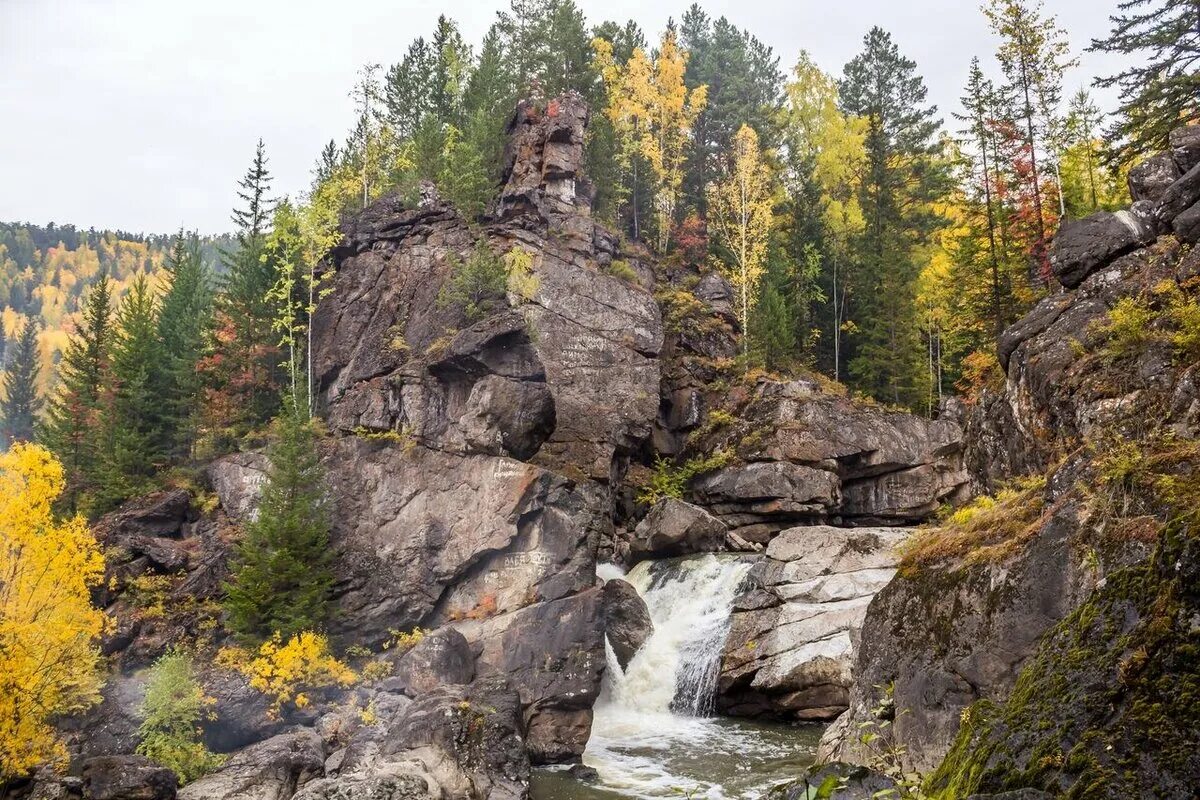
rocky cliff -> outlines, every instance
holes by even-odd
[[[812,719],[833,717],[846,706],[853,645],[866,603],[895,568],[895,546],[915,523],[967,492],[960,426],[949,418],[932,422],[848,399],[839,387],[816,379],[747,374],[732,360],[739,347],[727,283],[717,274],[677,259],[658,263],[593,220],[582,163],[588,111],[579,97],[570,94],[547,103],[522,102],[511,119],[502,186],[483,221],[467,221],[428,186],[416,208],[387,196],[346,221],[327,265],[331,288],[313,318],[313,360],[319,409],[328,429],[320,444],[333,514],[334,615],[329,631],[337,651],[354,653],[363,681],[313,693],[308,704],[273,713],[269,701],[236,670],[206,662],[199,677],[214,704],[203,728],[207,746],[229,757],[222,768],[179,791],[192,800],[240,797],[524,798],[531,764],[578,760],[586,742],[605,664],[605,634],[626,664],[646,635],[649,619],[635,592],[595,577],[598,560],[635,561],[693,552],[742,550],[758,561],[744,590],[723,669],[721,705],[732,712]],[[93,797],[167,799],[177,791],[167,775],[134,753],[147,666],[173,644],[186,643],[207,659],[227,640],[221,624],[221,588],[241,525],[254,516],[267,465],[265,455],[246,451],[221,458],[206,469],[212,496],[177,490],[139,500],[101,522],[98,533],[109,551],[110,578],[100,599],[119,622],[104,646],[115,667],[99,707],[71,722],[74,779],[24,788]],[[474,259],[502,265],[501,282],[463,304],[448,290]],[[671,496],[644,501],[657,456],[673,470],[704,462]],[[420,627],[425,637],[402,652],[381,652],[384,643]]]
[[[939,770],[929,788],[945,798],[1026,788],[1072,797],[1186,797],[1200,779],[1192,724],[1181,720],[1195,706],[1191,679],[1182,679],[1197,635],[1186,576],[1194,567],[1197,446],[1200,418],[1197,364],[1200,359],[1200,253],[1193,219],[1200,213],[1200,127],[1175,131],[1172,150],[1131,171],[1132,209],[1067,223],[1052,242],[1052,265],[1061,287],[1003,334],[998,348],[1005,383],[979,397],[967,418],[967,462],[978,485],[1003,492],[913,539],[896,578],[873,598],[863,624],[849,711],[826,733],[824,755],[867,762],[876,758],[880,745],[861,742],[861,731],[882,732],[905,769]]]

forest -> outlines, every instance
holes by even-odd
[[[573,91],[592,109],[585,145],[587,187],[594,216],[663,268],[685,265],[721,274],[734,289],[741,373],[774,376],[820,375],[871,407],[906,410],[934,420],[949,398],[971,399],[1005,380],[995,349],[1000,334],[1060,286],[1051,278],[1050,241],[1066,222],[1129,206],[1128,172],[1142,157],[1167,148],[1169,131],[1200,119],[1200,13],[1194,0],[1126,0],[1093,51],[1127,54],[1136,66],[1119,75],[1081,76],[1064,27],[1038,0],[985,0],[981,12],[1001,46],[974,59],[957,109],[931,106],[919,63],[878,26],[865,32],[859,53],[838,70],[826,70],[805,53],[778,54],[736,23],[693,4],[661,31],[644,31],[637,21],[590,21],[572,0],[512,0],[480,42],[468,42],[448,15],[388,64],[364,64],[348,92],[357,109],[355,126],[316,155],[310,187],[293,197],[276,196],[267,141],[246,143],[254,154],[239,185],[228,236],[83,230],[67,225],[0,224],[0,434],[5,472],[31,496],[0,501],[0,512],[51,532],[77,557],[78,609],[64,611],[63,649],[89,672],[97,657],[87,646],[101,623],[81,610],[100,570],[75,541],[82,525],[157,487],[195,485],[200,466],[223,454],[269,448],[272,466],[261,514],[240,541],[225,592],[226,622],[241,644],[268,657],[288,648],[325,650],[310,638],[327,620],[330,585],[327,511],[321,501],[311,346],[313,316],[334,280],[330,259],[344,221],[390,194],[415,207],[431,184],[473,225],[483,225],[503,172],[506,129],[518,100],[529,99],[552,115],[556,98]],[[97,686],[64,682],[20,731],[0,727],[0,780],[57,757],[60,748],[46,719],[87,705]],[[466,318],[528,265],[483,248],[463,260],[437,302],[456,305]],[[1064,85],[1093,82],[1120,90],[1120,108],[1105,114],[1087,89],[1067,93]],[[211,752],[171,754],[181,776],[203,773]],[[187,669],[162,659],[163,680],[190,686]],[[675,299],[664,285],[655,299],[666,309]],[[615,260],[607,270],[618,279],[629,266]],[[0,668],[32,669],[33,656]],[[74,521],[50,523],[50,506]]]

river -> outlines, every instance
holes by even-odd
[[[750,565],[743,557],[708,555],[641,563],[623,577],[617,568],[607,565],[598,570],[601,578],[625,577],[646,601],[655,630],[623,672],[610,649],[606,673],[583,763],[596,770],[600,778],[591,784],[580,781],[563,769],[537,770],[531,786],[532,800],[595,800],[618,797],[647,798],[684,797],[717,800],[760,797],[774,784],[795,776],[813,761],[822,726],[773,724],[713,716],[721,654],[728,631],[732,605]]]

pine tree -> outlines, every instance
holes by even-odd
[[[10,353],[2,381],[3,397],[0,401],[0,449],[4,449],[18,441],[28,442],[34,438],[35,421],[42,404],[37,392],[37,382],[39,369],[38,342],[39,324],[31,316],[25,323]]]
[[[277,631],[285,638],[304,630],[320,629],[327,620],[331,585],[328,512],[324,496],[324,478],[316,447],[316,428],[303,403],[287,398],[282,413],[273,423],[273,442],[268,451],[270,466],[257,518],[246,526],[244,537],[238,546],[230,580],[225,586],[230,628],[247,640],[263,640]]]
[[[66,486],[60,501],[71,514],[78,510],[81,492],[90,486],[94,480],[100,448],[101,415],[100,410],[101,393],[108,379],[112,341],[112,312],[111,283],[107,275],[102,275],[89,291],[77,330],[68,343],[58,366],[59,388],[50,404],[41,438],[64,466]]]
[[[944,175],[934,165],[934,135],[939,125],[935,107],[925,105],[927,91],[914,62],[902,56],[889,34],[876,26],[864,38],[864,51],[847,64],[838,89],[845,112],[866,119],[866,169],[858,192],[865,225],[856,248],[862,284],[853,315],[861,332],[849,370],[858,388],[893,403],[917,404],[920,400],[914,381],[922,372],[918,359],[922,356],[915,319],[916,282],[919,271],[913,251],[937,224],[930,204],[943,187]]]
[[[95,483],[90,492],[87,509],[89,516],[95,516],[148,489],[165,460],[161,437],[166,412],[159,391],[163,381],[163,352],[159,334],[158,304],[143,274],[135,279],[118,312],[114,329],[109,390],[101,400],[103,426],[100,457]]]
[[[1147,53],[1147,62],[1096,82],[1102,87],[1117,86],[1121,92],[1120,118],[1108,133],[1109,145],[1125,162],[1148,152],[1167,149],[1169,131],[1180,125],[1200,120],[1200,5],[1194,0],[1124,0],[1118,4],[1119,13],[1111,16],[1112,30],[1108,38],[1091,41],[1091,50],[1128,55]]]
[[[159,433],[159,448],[171,460],[187,456],[195,439],[201,385],[197,369],[211,324],[213,298],[208,271],[201,257],[199,240],[196,234],[186,235],[180,231],[164,264],[165,279],[158,317],[158,335],[162,345],[161,385],[157,387],[161,405],[162,429]]]

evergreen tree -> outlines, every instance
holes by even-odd
[[[201,385],[197,370],[211,323],[213,297],[207,268],[202,260],[198,235],[185,235],[180,231],[164,264],[165,279],[158,319],[158,335],[162,345],[162,365],[160,386],[158,390],[161,406],[162,429],[159,433],[159,446],[168,458],[177,459],[187,456],[195,437]]]
[[[37,392],[37,381],[39,369],[38,352],[38,322],[32,317],[27,319],[13,347],[0,385],[3,390],[3,397],[0,401],[0,449],[4,449],[18,441],[32,441],[34,434],[35,420],[42,404]]]
[[[139,276],[122,302],[116,319],[111,358],[110,389],[102,399],[102,447],[95,484],[91,488],[87,510],[90,516],[105,512],[123,501],[148,489],[166,459],[161,440],[165,416],[169,411],[162,402],[159,390],[163,382],[164,367],[162,343],[159,338],[159,307],[145,276]]]
[[[861,333],[849,370],[857,387],[882,400],[913,405],[921,400],[914,381],[922,372],[919,360],[922,355],[915,319],[916,280],[920,271],[912,250],[925,241],[937,222],[930,203],[943,188],[944,175],[934,163],[934,135],[939,125],[935,107],[925,105],[927,90],[914,62],[902,56],[888,33],[876,26],[864,38],[864,51],[847,64],[838,89],[845,112],[866,119],[866,168],[858,194],[865,224],[857,250],[862,285],[854,316]]]
[[[58,366],[59,389],[50,404],[41,437],[65,468],[66,487],[60,501],[70,514],[78,510],[81,492],[93,483],[100,450],[101,415],[100,410],[101,392],[107,381],[112,343],[112,308],[111,283],[107,275],[101,275],[88,294],[77,330],[68,343]]]
[[[1121,93],[1120,117],[1108,134],[1110,145],[1126,162],[1144,153],[1166,149],[1168,132],[1179,125],[1200,120],[1200,5],[1194,0],[1124,0],[1118,4],[1119,13],[1109,17],[1113,26],[1109,37],[1092,41],[1091,50],[1127,55],[1146,54],[1149,61],[1096,82],[1101,87],[1117,86]]]
[[[229,447],[232,441],[265,422],[277,411],[282,380],[277,336],[273,328],[276,310],[270,294],[276,278],[274,265],[266,256],[266,244],[274,202],[270,195],[271,180],[264,146],[260,139],[252,163],[239,185],[238,197],[242,204],[233,211],[232,220],[236,226],[236,249],[222,253],[226,273],[216,299],[213,334],[201,369],[205,376],[205,424],[212,430],[218,450]]]
[[[296,402],[289,396],[284,403],[284,411],[273,423],[273,441],[268,451],[270,465],[257,518],[246,526],[244,538],[239,542],[230,580],[225,586],[230,628],[247,641],[262,640],[278,631],[285,639],[301,631],[321,628],[328,619],[329,597],[333,579],[330,567],[329,520],[324,495],[324,475],[318,458],[316,426],[303,402]]]
[[[684,183],[684,194],[687,204],[704,214],[706,209],[705,188],[718,172],[720,160],[731,146],[735,135],[742,125],[749,125],[756,131],[766,150],[777,146],[776,115],[781,105],[783,80],[778,57],[765,45],[747,31],[739,29],[723,16],[713,23],[698,5],[693,4],[684,14],[680,28],[680,45],[688,54],[685,82],[688,88],[707,87],[707,103],[694,123]]]
[[[384,82],[384,104],[387,122],[402,139],[411,138],[422,121],[432,108],[431,91],[436,54],[421,36],[410,44],[402,60],[388,69]]]

